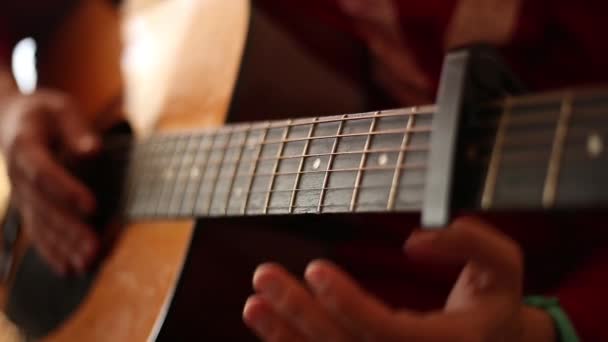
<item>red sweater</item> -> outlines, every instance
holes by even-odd
[[[516,73],[533,89],[539,90],[566,86],[587,85],[608,81],[608,45],[601,43],[602,32],[607,32],[604,25],[608,2],[563,0],[557,1],[523,1],[513,17],[512,28],[501,35],[500,27],[491,35],[492,21],[483,20],[484,11],[479,1],[461,0],[393,0],[399,11],[402,33],[422,72],[437,86],[443,56],[452,39],[457,44],[468,42],[467,33],[476,41],[475,33],[481,32],[479,39],[487,38],[498,47]],[[603,326],[607,321],[605,311],[608,306],[608,297],[603,293],[608,286],[608,233],[605,229],[606,218],[601,215],[568,218],[539,215],[512,217],[508,215],[494,215],[488,219],[519,242],[526,255],[526,290],[528,294],[558,295],[583,341],[608,341],[608,330]],[[345,225],[349,232],[353,232],[352,238],[335,249],[334,257],[371,291],[394,306],[427,309],[441,306],[458,270],[422,264],[403,255],[401,247],[405,238],[418,223],[418,217],[404,215],[396,217],[374,217],[365,223],[359,218]],[[301,0],[297,1],[257,0],[297,35],[305,30],[293,25],[289,18],[294,9],[311,14],[311,21],[319,20],[358,36],[355,22],[340,9],[336,0]],[[327,60],[334,63],[336,68],[344,68],[345,61],[328,56]],[[468,18],[459,23],[454,17],[467,14],[473,12]],[[310,37],[299,37],[313,49]],[[518,1],[499,0],[506,7]]]
[[[504,216],[487,217],[520,243],[526,254],[527,265],[526,286],[528,292],[554,294],[559,297],[584,341],[608,341],[608,330],[603,327],[608,300],[604,293],[608,285],[608,231],[602,227],[606,221],[603,217],[562,218],[538,215],[523,218]],[[513,30],[499,46],[517,73],[533,88],[543,88],[594,83],[608,80],[608,46],[601,42],[605,13],[608,13],[608,3],[603,1],[575,1],[571,0],[543,1],[524,1],[514,20]],[[407,259],[400,248],[407,235],[419,222],[416,216],[373,216],[369,222],[345,222],[344,227],[352,234],[349,240],[334,249],[334,257],[371,291],[395,307],[404,306],[424,309],[440,306],[451,286],[457,270],[447,268],[443,269]],[[398,5],[403,34],[422,71],[436,84],[449,30],[455,14],[464,2],[477,2],[465,0],[398,0]],[[262,3],[271,4],[278,18],[286,19],[294,8],[309,12],[312,20],[322,20],[342,30],[356,34],[352,20],[341,11],[334,0],[300,0],[296,1],[258,0]],[[0,58],[9,56],[9,38],[0,21]],[[481,24],[473,29],[484,31]]]

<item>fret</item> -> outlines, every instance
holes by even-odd
[[[128,218],[138,217],[140,208],[141,208],[138,194],[142,178],[142,164],[147,160],[146,151],[147,144],[132,143],[129,155],[130,157],[127,174],[127,180],[125,184],[126,193],[126,197],[124,200],[124,211]]]
[[[144,205],[143,214],[147,217],[153,217],[156,213],[156,209],[160,200],[160,196],[162,191],[163,181],[163,166],[168,160],[172,146],[172,141],[167,137],[159,137],[155,143],[152,152],[153,153],[149,158],[150,163],[147,168],[148,173],[148,177],[143,179],[148,181],[146,185],[147,191],[147,196],[143,200]]]
[[[241,171],[243,166],[247,166],[247,157],[243,155],[250,150],[252,146],[250,142],[251,135],[255,136],[255,132],[252,133],[252,126],[248,124],[248,129],[244,132],[243,137],[242,145],[239,151],[234,170],[231,176],[232,179],[229,187],[228,194],[224,205],[225,209],[224,215],[229,213],[229,208],[234,207],[232,204],[242,199],[244,195],[242,185],[241,177],[236,177],[240,169]],[[237,207],[239,206],[237,203]]]
[[[608,97],[604,94],[578,94],[572,98],[572,112],[568,125],[560,167],[557,194],[554,206],[559,208],[596,207],[604,207],[608,201],[608,183],[606,179],[606,172],[608,165],[608,155],[606,151],[606,139],[608,135],[608,126],[605,122],[608,118]]]
[[[509,123],[504,132],[504,141],[501,147],[501,158],[499,162],[491,208],[507,208],[540,207],[542,203],[544,187],[555,134],[562,106],[560,102],[528,105],[511,106],[509,114]],[[540,125],[527,127],[523,126],[512,126],[511,122],[525,117],[538,111],[547,112],[547,123]],[[538,141],[530,143],[526,149],[511,142],[520,140],[534,131],[538,132]]]
[[[555,130],[555,136],[553,144],[543,191],[543,196],[542,201],[543,207],[547,208],[554,205],[556,198],[556,191],[559,174],[560,166],[562,159],[568,127],[572,111],[572,94],[567,94],[562,101],[561,112]]]
[[[325,122],[320,122],[320,120],[314,124],[314,129],[310,138],[307,153],[301,153],[302,167],[298,172],[298,188],[294,196],[293,213],[312,212],[317,212],[312,209],[317,207],[318,201],[320,196],[324,174],[329,160],[333,142],[331,138],[316,139],[316,137],[334,135],[338,126],[338,122],[332,119]]]
[[[211,148],[216,134],[199,134],[193,136],[191,139],[191,144],[192,152],[187,154],[192,155],[192,162],[188,169],[184,169],[185,177],[186,178],[185,187],[179,205],[179,212],[180,216],[196,216],[197,212],[196,202],[199,197],[200,190],[203,184],[203,177],[207,168],[208,161],[211,153]]]
[[[421,126],[407,131],[403,129],[396,129],[380,131],[376,131],[369,133],[362,133],[340,134],[339,135],[331,134],[322,135],[313,137],[309,139],[304,137],[300,138],[288,139],[280,140],[270,140],[265,143],[270,144],[300,142],[304,142],[307,140],[314,140],[329,139],[351,137],[365,137],[368,135],[376,136],[387,135],[400,135],[406,133],[422,133],[431,131],[431,127],[423,127]],[[337,126],[344,121],[340,121],[335,125]]]
[[[261,130],[262,130],[260,141],[259,143],[255,143],[257,146],[255,156],[252,160],[252,165],[251,174],[248,178],[248,182],[246,188],[245,199],[240,212],[244,215],[246,214],[250,199],[253,188],[253,184],[256,171],[257,173],[259,159],[261,158],[263,146],[269,131],[270,123],[266,122]]]
[[[209,154],[200,183],[196,200],[195,209],[199,215],[209,215],[216,186],[216,181],[220,174],[221,165],[225,157],[226,150],[230,137],[230,133],[225,130],[216,132],[210,149]]]
[[[395,205],[394,209],[400,211],[416,209],[422,206],[426,180],[426,166],[428,162],[431,132],[425,132],[423,133],[413,133],[409,135],[407,148],[403,149],[405,154],[404,156],[403,165],[421,165],[417,168],[405,168],[400,171],[398,186],[396,193]],[[425,125],[429,125],[433,117],[429,116],[414,115],[412,126]],[[414,148],[414,146],[424,146],[427,148]]]
[[[495,141],[490,160],[481,202],[482,208],[486,209],[491,207],[494,199],[494,193],[495,191],[502,151],[502,145],[504,144],[505,134],[509,120],[509,116],[511,111],[511,97],[506,97],[504,104],[503,112],[500,117],[499,124],[497,129]]]
[[[185,135],[184,147],[182,151],[176,154],[179,156],[179,163],[176,169],[175,183],[174,188],[170,195],[168,211],[168,216],[173,217],[181,215],[182,213],[180,209],[182,208],[186,192],[188,191],[188,185],[191,177],[191,173],[193,169],[198,148],[200,144],[200,137],[196,135]]]
[[[236,132],[232,131],[234,127],[230,127],[227,133],[227,142],[220,151],[221,155],[218,163],[217,172],[210,184],[211,186],[210,198],[207,207],[207,213],[211,216],[225,215],[225,207],[226,199],[229,195],[228,190],[234,180],[232,175],[235,171],[237,157],[240,153],[243,144],[245,143],[244,138],[244,132],[240,131]]]
[[[272,196],[271,192],[274,186],[276,176],[279,166],[279,158],[282,154],[285,146],[285,141],[289,133],[290,127],[292,120],[288,120],[287,125],[283,128],[283,132],[281,140],[279,144],[279,148],[277,149],[276,160],[274,163],[273,172],[270,178],[268,185],[268,192],[265,198],[263,210],[263,214],[267,214]]]
[[[137,180],[136,201],[134,211],[140,216],[146,216],[147,214],[148,203],[152,194],[150,185],[154,180],[154,166],[157,156],[156,156],[159,145],[158,139],[154,139],[145,147],[145,158],[142,163],[141,169],[142,171]]]
[[[247,207],[247,214],[254,215],[263,214],[266,201],[266,193],[268,190],[275,165],[281,144],[277,143],[270,144],[266,143],[260,145],[261,150],[259,159],[256,164],[256,170],[253,176],[251,188],[252,195],[249,196]],[[284,130],[283,128],[276,128],[277,123],[269,123],[264,141],[279,139],[283,136]]]
[[[339,142],[339,138],[342,134],[343,124],[344,121],[340,121],[338,125],[336,133],[336,137],[334,138],[332,147],[331,154],[327,163],[327,166],[322,185],[321,192],[319,197],[318,206],[317,212],[321,213],[323,208],[323,204],[326,192],[326,189],[330,175],[330,171],[332,168],[332,163],[334,159],[334,154],[337,150],[337,147]],[[347,115],[342,116],[344,119],[348,117]]]
[[[361,177],[361,186],[365,189],[359,190],[357,200],[355,204],[357,211],[361,212],[368,211],[377,211],[386,210],[391,199],[391,189],[396,171],[399,175],[405,171],[404,168],[413,168],[415,169],[426,166],[423,164],[415,164],[407,165],[398,163],[400,152],[374,153],[368,152],[366,160]],[[407,143],[413,138],[413,130],[407,130],[408,120],[404,117],[391,117],[378,119],[374,132],[400,131],[405,133],[376,134],[372,136],[369,147],[372,150],[380,150],[385,149],[400,150],[403,143],[404,137],[407,133]]]
[[[324,196],[324,210],[329,211],[349,211],[351,196],[355,185],[360,162],[369,134],[364,135],[342,137],[338,138],[338,143],[337,150],[333,155],[331,171],[327,184]],[[369,133],[369,127],[373,120],[370,118],[365,120],[349,121],[344,121],[342,129],[343,136],[352,133]],[[396,147],[389,150],[383,149],[376,151],[381,153],[397,151]],[[348,171],[336,171],[338,170],[350,170]],[[370,149],[367,153],[369,156]]]
[[[305,158],[309,151],[310,139],[313,135],[315,128],[319,118],[317,117],[312,120],[312,122],[308,130],[307,136],[308,140],[307,139],[303,150],[302,155],[299,159],[298,172],[296,176],[291,194],[289,205],[289,213],[293,213],[297,190],[300,185],[300,177],[303,170]]]
[[[214,167],[219,170],[212,181],[210,196],[208,214],[214,216],[226,214],[231,193],[232,188],[236,180],[236,175],[242,156],[242,151],[245,145],[248,133],[246,131],[240,130],[233,132],[231,131],[227,137],[228,144],[221,150],[222,156]]]
[[[155,211],[155,216],[165,215],[168,213],[170,204],[171,196],[175,188],[180,165],[187,142],[187,137],[178,136],[170,138],[170,146],[166,151],[167,156],[163,159],[163,163],[161,177],[161,189]]]
[[[387,210],[394,210],[395,206],[395,202],[401,171],[399,167],[403,164],[405,155],[404,151],[407,147],[410,141],[410,134],[405,132],[401,145],[401,150],[398,155],[394,173],[391,185],[389,196],[389,200],[387,206]],[[407,121],[406,130],[410,130],[414,126],[415,116],[410,114]]]
[[[299,119],[293,121],[288,133],[281,156],[279,156],[277,163],[277,172],[272,174],[273,178],[273,190],[268,207],[268,213],[289,213],[289,210],[285,211],[284,206],[288,208],[291,201],[291,192],[300,175],[299,170],[301,157],[310,141],[301,139],[307,137],[312,127],[311,119]],[[307,123],[305,126],[297,123]]]
[[[371,134],[367,136],[361,157],[357,173],[354,187],[351,198],[349,209],[351,212],[355,210],[356,203],[358,199],[359,190],[361,186],[362,174],[362,170],[366,164],[367,158],[367,152],[370,147],[371,138]],[[377,117],[381,112],[376,112],[370,124],[368,133],[374,132],[377,121]]]

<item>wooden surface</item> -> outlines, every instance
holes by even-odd
[[[46,341],[144,341],[155,337],[157,324],[160,324],[174,288],[191,237],[192,229],[192,222],[155,222],[131,225],[125,230],[111,254],[105,261],[102,269],[95,282],[95,286],[75,313],[60,329],[50,336]]]
[[[108,1],[93,0],[85,2],[75,13],[78,17],[67,22],[61,31],[60,50],[49,50],[40,79],[45,85],[57,87],[76,96],[80,106],[94,122],[113,122],[114,116],[95,116],[122,93],[127,116],[139,137],[169,130],[188,130],[222,123],[227,110],[244,45],[249,12],[249,2],[245,0],[153,1],[133,1],[127,3],[121,18],[107,5]],[[138,223],[127,226],[103,265],[93,289],[66,323],[49,337],[48,341],[143,341],[154,337],[159,328],[178,278],[192,234],[193,221]],[[117,25],[122,20],[122,29]]]

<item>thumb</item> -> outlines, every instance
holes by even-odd
[[[467,217],[455,220],[446,230],[433,232],[416,232],[406,241],[405,249],[408,254],[417,255],[426,255],[452,262],[456,261],[465,263],[471,262],[489,272],[494,277],[505,285],[510,284],[515,285],[520,283],[523,272],[523,257],[518,245],[511,239],[477,218]]]

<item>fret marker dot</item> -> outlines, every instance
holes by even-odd
[[[318,159],[314,159],[316,160],[314,161],[312,166],[314,170],[318,169],[320,167],[321,163],[321,159],[320,158],[316,158]]]
[[[596,158],[600,156],[600,155],[603,151],[603,142],[602,138],[599,134],[594,132],[588,136],[587,143],[587,151],[590,157],[592,158]]]
[[[378,159],[378,163],[380,166],[384,166],[385,165],[388,163],[388,155],[386,153],[382,153],[379,157]]]
[[[193,178],[194,179],[199,177],[200,173],[200,172],[199,168],[195,167],[193,169],[192,167],[190,174],[191,178]]]

